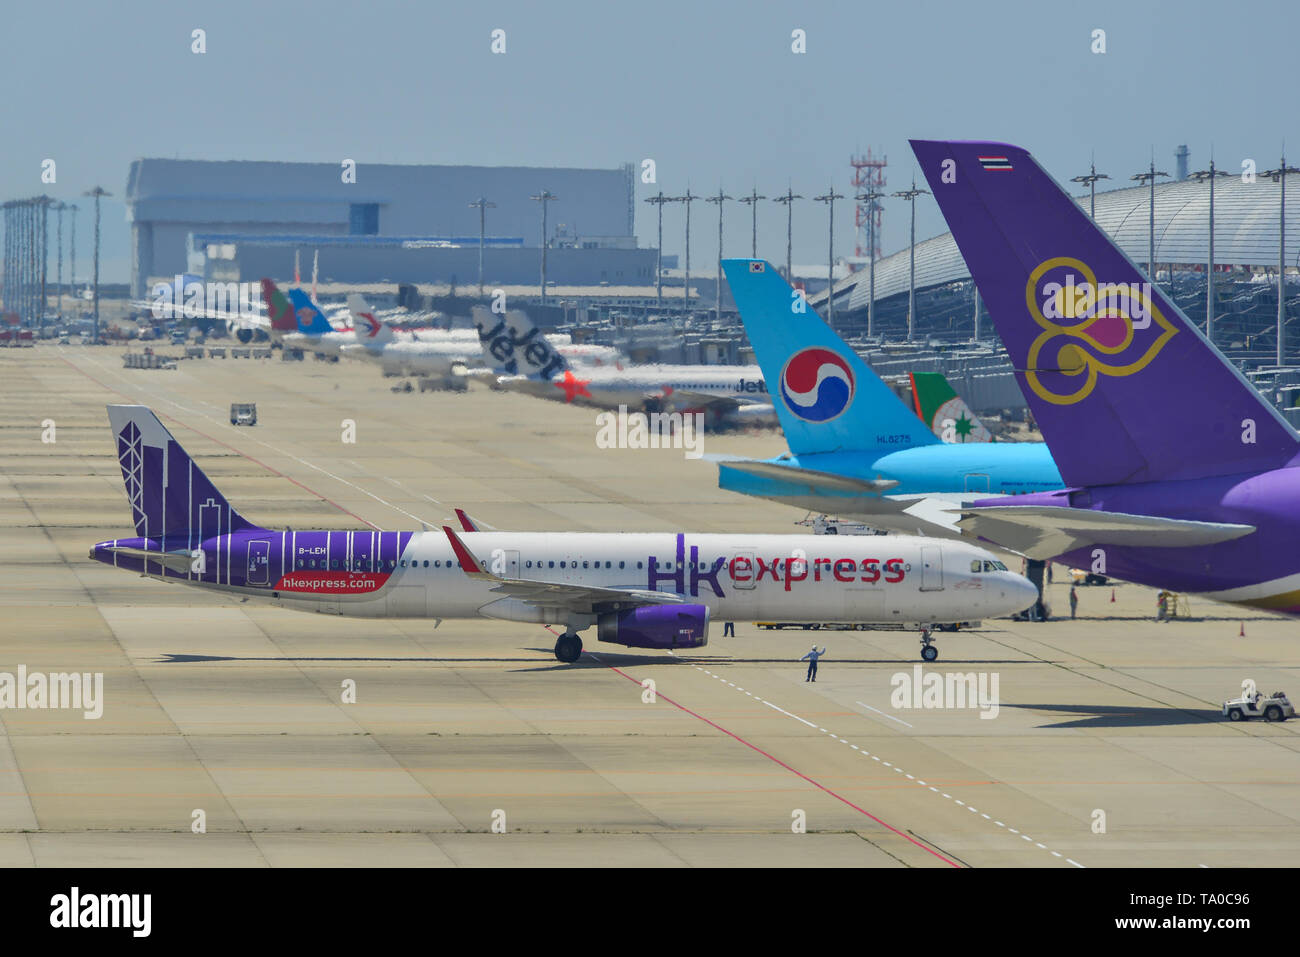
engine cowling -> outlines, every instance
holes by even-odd
[[[597,622],[597,637],[599,641],[640,648],[692,648],[706,645],[709,617],[708,607],[698,604],[664,604],[642,606],[618,612],[612,612],[600,615]]]

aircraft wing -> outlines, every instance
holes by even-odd
[[[1117,546],[1180,547],[1199,546],[1232,540],[1256,531],[1254,525],[1201,522],[1122,513],[1112,513],[1069,507],[1007,505],[963,509],[958,526],[966,533],[991,541],[1034,559],[1048,559],[1090,545],[1104,544]]]
[[[616,589],[523,579],[507,579],[492,573],[467,547],[456,532],[448,526],[443,526],[444,533],[448,536],[458,561],[469,578],[497,583],[492,590],[506,598],[516,599],[540,607],[560,609],[580,614],[595,614],[645,605],[679,603],[685,600],[679,595],[639,589]]]

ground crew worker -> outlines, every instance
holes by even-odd
[[[730,621],[724,622],[724,628],[723,637],[735,637],[734,622]]]
[[[804,655],[800,660],[809,660],[807,675],[805,680],[815,682],[816,678],[819,658],[827,652],[824,646],[819,652],[815,643],[810,652]]]
[[[1076,617],[1078,598],[1076,588],[1072,585],[1069,595],[1069,601],[1071,618],[1073,621]]]

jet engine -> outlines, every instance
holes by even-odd
[[[642,606],[623,611],[606,613],[599,616],[597,622],[597,637],[599,641],[639,648],[691,648],[704,646],[707,642],[709,611],[706,606],[698,604],[663,604]]]

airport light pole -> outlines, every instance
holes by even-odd
[[[1158,177],[1168,177],[1169,173],[1162,171],[1157,171],[1152,160],[1149,170],[1132,175],[1129,179],[1144,184],[1149,184],[1150,191],[1149,206],[1149,257],[1147,265],[1147,270],[1153,282],[1155,282],[1154,243],[1154,190],[1155,182]]]
[[[662,310],[662,263],[663,225],[662,220],[664,203],[677,201],[668,197],[661,191],[655,196],[649,197],[645,201],[657,207],[658,232],[656,267],[656,286],[657,308]]]
[[[787,209],[787,261],[785,278],[793,285],[792,270],[792,217],[793,201],[804,198],[798,194],[794,194],[789,186],[786,194],[774,197],[774,201],[785,205]]]
[[[62,319],[63,277],[63,250],[62,237],[63,213],[69,204],[59,201],[53,205],[57,215],[56,220],[57,269],[56,276],[56,294],[58,301],[58,314]]]
[[[101,198],[113,195],[101,187],[97,186],[82,194],[95,199],[95,224],[93,270],[93,340],[97,345],[99,338],[99,271],[100,249]]]
[[[1285,196],[1286,175],[1290,173],[1300,173],[1300,168],[1288,167],[1283,153],[1279,169],[1265,171],[1263,175],[1268,176],[1280,184],[1279,243],[1278,276],[1277,336],[1276,365],[1281,366],[1285,365],[1285,348],[1286,344],[1285,315]]]
[[[929,190],[917,189],[914,176],[911,189],[892,193],[893,196],[907,200],[911,205],[911,217],[909,252],[909,296],[907,341],[912,342],[914,337],[915,305],[915,200],[920,195],[929,195]]]
[[[469,208],[477,208],[480,213],[480,227],[478,273],[479,296],[481,300],[484,296],[484,256],[485,234],[485,208],[495,208],[496,204],[488,201],[481,195],[476,201],[469,204]]]
[[[1206,337],[1213,345],[1214,321],[1214,276],[1215,202],[1214,181],[1216,177],[1233,175],[1227,171],[1217,170],[1212,157],[1209,169],[1198,171],[1190,175],[1198,181],[1209,181],[1209,225],[1206,306]]]
[[[756,188],[753,188],[750,195],[738,198],[740,202],[751,206],[752,221],[751,228],[752,235],[751,254],[751,258],[757,259],[757,232],[756,228],[757,210],[757,205],[758,201],[768,198],[757,193]]]
[[[684,304],[689,312],[690,294],[689,288],[690,278],[690,242],[691,228],[690,223],[691,203],[701,197],[691,193],[689,186],[686,192],[682,197],[677,198],[677,201],[684,203],[686,211],[685,224],[685,269],[684,292]]]
[[[856,201],[868,204],[868,236],[869,274],[868,279],[869,293],[867,334],[870,338],[874,333],[874,270],[876,239],[874,231],[877,206],[877,200],[886,196],[883,192],[871,190],[854,196]]]
[[[1105,174],[1097,174],[1095,168],[1095,163],[1090,163],[1090,172],[1089,174],[1072,177],[1070,181],[1088,186],[1090,191],[1090,216],[1095,222],[1095,185],[1098,180],[1111,178]]]
[[[828,205],[829,221],[828,253],[827,324],[833,327],[834,265],[833,234],[833,208],[835,200],[844,198],[843,194],[836,194],[832,183],[827,193],[820,196],[814,197],[814,201],[824,202]]]
[[[75,301],[76,295],[76,272],[75,268],[76,260],[76,217],[79,207],[75,204],[71,204],[69,208],[71,212],[69,250],[70,261],[69,274],[69,280],[73,290],[73,296]]]
[[[541,192],[530,197],[531,200],[540,202],[542,210],[542,238],[541,261],[541,304],[545,306],[547,289],[546,282],[548,237],[547,236],[547,217],[548,203],[558,198],[547,189],[543,189]]]
[[[718,221],[718,259],[715,296],[715,318],[720,321],[721,313],[721,296],[722,274],[721,262],[723,255],[723,203],[732,199],[732,197],[725,195],[721,187],[716,195],[704,198],[707,203],[717,203],[719,216]]]

